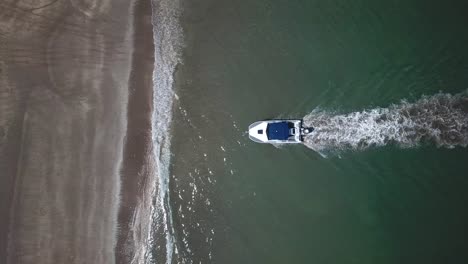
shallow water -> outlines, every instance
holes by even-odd
[[[184,45],[182,63],[177,69],[171,120],[171,149],[166,206],[171,210],[171,244],[155,243],[153,253],[157,256],[170,254],[174,263],[423,263],[467,261],[465,224],[468,220],[465,208],[468,197],[465,192],[468,182],[464,176],[467,169],[466,128],[466,95],[468,58],[465,7],[458,2],[418,1],[218,1],[206,0],[198,3],[184,3],[181,20],[184,31]],[[305,121],[317,127],[317,133],[305,142],[317,151],[302,146],[275,147],[249,142],[246,131],[249,124],[262,118],[305,117]]]

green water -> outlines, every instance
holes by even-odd
[[[229,263],[463,263],[468,261],[468,213],[466,207],[468,200],[468,152],[466,148],[444,149],[429,145],[404,150],[392,145],[363,151],[349,151],[325,158],[302,145],[279,148],[250,142],[245,132],[249,124],[260,119],[284,117],[302,117],[317,108],[344,113],[397,103],[403,99],[413,101],[424,95],[432,95],[441,92],[454,94],[464,91],[468,85],[468,8],[460,1],[293,1],[267,0],[249,1],[206,0],[186,5],[183,20],[187,43],[184,60],[177,73],[177,96],[174,116],[171,179],[171,200],[180,258],[194,262]]]

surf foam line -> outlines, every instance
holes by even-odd
[[[315,128],[314,132],[304,139],[304,145],[320,153],[344,150],[362,150],[372,147],[377,147],[392,144],[405,148],[415,147],[424,144],[434,144],[439,147],[453,148],[457,146],[466,147],[468,143],[468,91],[454,95],[441,93],[431,96],[424,96],[413,103],[403,100],[397,104],[393,104],[386,108],[377,108],[345,114],[335,114],[331,112],[318,109],[303,118],[306,126],[311,126]]]
[[[149,231],[144,247],[142,260],[138,263],[158,263],[162,262],[171,263],[178,250],[173,223],[169,184],[170,178],[169,169],[171,153],[170,151],[172,111],[174,96],[174,74],[176,67],[181,61],[181,53],[183,42],[183,33],[179,21],[181,10],[180,0],[152,0],[152,18],[155,52],[155,60],[153,76],[153,103],[154,107],[152,121],[153,160],[155,176],[154,188],[152,192],[153,199]]]

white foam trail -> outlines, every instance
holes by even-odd
[[[304,124],[315,128],[314,132],[305,138],[304,145],[320,153],[337,151],[345,149],[358,150],[390,144],[395,144],[401,147],[414,147],[426,143],[434,144],[439,147],[452,148],[456,146],[466,147],[468,143],[468,94],[465,92],[457,95],[444,94],[440,93],[433,96],[424,96],[415,102],[411,103],[404,100],[397,104],[392,105],[386,108],[378,108],[339,115],[320,110],[315,110],[304,118]]]

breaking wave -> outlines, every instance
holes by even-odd
[[[441,93],[431,96],[425,96],[412,103],[405,100],[385,108],[378,108],[345,114],[341,114],[320,110],[315,110],[304,118],[304,124],[315,128],[314,132],[304,139],[304,145],[320,153],[332,152],[343,150],[362,150],[372,147],[377,147],[392,144],[405,148],[415,147],[424,144],[434,144],[439,147],[453,148],[457,146],[466,147],[468,143],[468,91],[455,95]]]
[[[177,258],[178,247],[173,223],[169,184],[169,167],[171,155],[170,149],[171,143],[171,130],[173,102],[175,97],[174,90],[174,73],[177,66],[181,61],[181,52],[183,45],[183,32],[179,22],[180,13],[182,12],[180,0],[152,0],[152,20],[155,52],[154,52],[153,91],[152,140],[152,147],[153,151],[149,163],[154,174],[154,179],[148,185],[144,187],[145,191],[141,204],[136,210],[133,221],[133,225],[135,244],[135,253],[132,257],[131,263],[170,263],[179,262]]]

